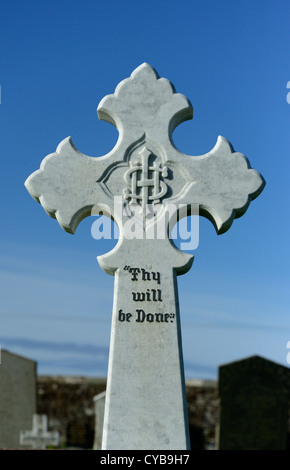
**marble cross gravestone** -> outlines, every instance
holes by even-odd
[[[80,221],[88,215],[101,213],[113,218],[119,228],[119,239],[115,249],[97,258],[101,268],[115,277],[112,323],[102,449],[189,449],[179,308],[176,276],[186,273],[192,265],[193,256],[177,249],[170,238],[171,229],[178,220],[187,215],[198,213],[210,219],[219,235],[229,229],[234,219],[244,213],[253,199],[259,195],[265,182],[258,172],[252,169],[244,155],[235,152],[226,138],[219,137],[216,146],[207,154],[195,157],[182,154],[172,143],[172,132],[177,125],[192,117],[192,106],[185,96],[176,92],[172,84],[166,79],[160,78],[151,65],[144,63],[119,84],[114,93],[103,98],[98,107],[98,117],[115,125],[119,132],[119,138],[113,150],[103,157],[93,158],[80,153],[69,138],[62,141],[55,152],[44,159],[39,169],[28,178],[25,184],[30,194],[39,202],[50,216],[55,217],[66,232],[74,233]]]

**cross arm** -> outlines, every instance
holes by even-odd
[[[195,204],[199,206],[199,214],[209,219],[213,224],[218,234],[226,232],[231,226],[235,218],[241,217],[246,211],[251,201],[255,199],[262,191],[265,185],[265,181],[258,171],[252,169],[248,160],[243,154],[234,151],[233,147],[226,138],[219,136],[216,145],[211,151],[204,155],[195,157],[196,156],[181,155],[187,171],[187,190],[179,202],[188,206],[190,211],[190,207],[194,207]]]
[[[100,203],[99,207],[110,207],[111,201],[101,188],[98,182],[98,178],[103,174],[106,164],[107,156],[95,158],[83,155],[74,145],[70,136],[61,142],[58,146],[56,152],[49,155],[43,160],[39,169],[29,176],[25,182],[25,187],[33,198],[40,203],[49,216],[56,218],[62,228],[69,233],[74,233],[79,223],[86,217],[90,215],[93,207],[96,214],[97,203]]]

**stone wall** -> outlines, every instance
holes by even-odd
[[[95,427],[94,397],[106,389],[106,378],[40,376],[37,378],[38,384],[38,413],[48,415],[49,429],[60,431],[60,445],[65,448],[81,448],[89,449],[93,448]],[[186,386],[187,406],[192,450],[207,449],[213,449],[217,448],[220,400],[217,381],[186,380]],[[288,423],[287,450],[290,450],[290,402],[289,404]]]
[[[214,449],[216,446],[216,434],[218,418],[219,402],[217,382],[213,381],[189,380],[186,383],[186,388],[187,406],[189,425],[191,444],[191,450],[208,449]]]
[[[79,448],[92,448],[94,437],[94,430],[95,422],[93,396],[105,390],[106,386],[106,379],[100,378],[65,377],[47,376],[38,376],[38,414],[47,414],[50,429],[60,431],[60,444],[62,447]]]
[[[48,415],[49,428],[60,432],[60,446],[71,448],[84,448],[89,449],[93,447],[95,423],[94,406],[93,397],[106,389],[106,378],[101,378],[38,376],[38,413]],[[198,449],[213,448],[215,444],[215,433],[218,411],[218,393],[216,381],[198,381],[192,380],[186,382],[186,390],[188,409],[188,415],[192,449]]]

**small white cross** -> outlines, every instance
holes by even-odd
[[[48,426],[48,419],[46,415],[40,415],[34,414],[33,417],[32,430],[20,431],[20,445],[30,446],[34,449],[39,449],[43,450],[46,449],[47,445],[58,446],[59,444],[59,432],[55,431],[51,431],[51,432],[47,430]]]

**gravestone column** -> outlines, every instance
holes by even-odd
[[[115,271],[115,293],[111,333],[110,353],[103,435],[103,449],[189,449],[189,440],[185,392],[179,309],[177,290],[176,269],[171,266],[175,257],[178,262],[178,254],[170,244],[162,240],[153,244],[149,239],[135,244],[138,248],[126,253],[123,261],[119,260],[120,267]],[[190,256],[183,255],[189,264],[181,267],[188,270],[192,261]]]

